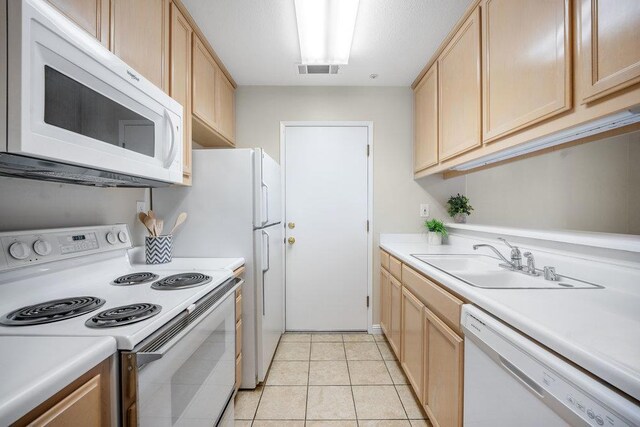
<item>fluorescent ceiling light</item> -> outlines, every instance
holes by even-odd
[[[359,0],[295,0],[295,8],[301,54],[301,64],[348,64],[359,3]]]
[[[483,157],[451,168],[451,170],[460,171],[465,171],[516,157],[590,136],[635,123],[640,122],[640,107],[636,107],[629,110],[624,111],[599,119],[544,137],[529,142],[521,145],[492,154]]]

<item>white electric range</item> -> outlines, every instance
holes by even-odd
[[[121,389],[120,409],[122,425],[190,425],[202,423],[213,425],[220,419],[232,396],[235,382],[235,292],[243,280],[233,277],[233,269],[243,264],[241,259],[177,259],[168,264],[150,265],[136,263],[129,233],[125,224],[117,225],[0,233],[0,335],[31,336],[113,336],[117,342]]]

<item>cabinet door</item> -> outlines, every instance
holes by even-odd
[[[481,92],[480,69],[480,13],[478,7],[465,22],[455,36],[443,51],[438,60],[438,96],[439,106],[438,110],[439,122],[438,132],[439,150],[439,160],[442,161],[463,153],[481,145]]]
[[[401,319],[402,301],[402,288],[401,283],[389,274],[390,284],[390,328],[391,332],[388,336],[389,343],[397,358],[400,359],[401,353],[401,325],[402,317]]]
[[[441,427],[457,427],[462,426],[463,378],[463,339],[454,332],[432,312],[425,308],[425,337],[427,341],[425,359],[426,366],[424,402],[427,413],[434,426]]]
[[[109,40],[109,0],[47,0],[56,8],[77,25],[99,41],[108,48]]]
[[[29,425],[33,426],[62,427],[99,427],[103,425],[102,413],[101,384],[101,375],[96,375],[78,388],[50,409],[37,418]]]
[[[232,143],[235,141],[235,89],[221,70],[218,70],[217,76],[216,93],[216,100],[217,104],[216,109],[217,116],[216,120],[219,132],[222,136],[226,138]]]
[[[434,64],[429,70],[414,91],[415,136],[414,134],[414,172],[418,172],[423,170],[438,163],[438,120],[437,73],[437,64]]]
[[[424,315],[425,306],[404,286],[402,289],[402,311],[401,344],[402,348],[401,353],[401,364],[417,396],[422,401],[424,395],[423,391],[424,371],[425,362],[424,355],[425,326]]]
[[[171,3],[170,51],[170,76],[169,95],[177,101],[183,106],[183,184],[191,185],[192,164],[191,160],[192,156],[191,119],[191,48],[193,31],[188,22],[174,3]]]
[[[384,268],[380,268],[380,313],[381,319],[380,321],[381,329],[388,338],[391,331],[390,330],[390,317],[391,315],[390,310],[391,308],[390,303],[391,294],[389,274]]]
[[[111,50],[119,57],[147,79],[160,88],[167,90],[168,86],[168,58],[167,51],[169,44],[169,5],[168,0],[111,0]]]
[[[581,69],[581,95],[583,103],[590,102],[636,83],[640,82],[640,0],[577,0],[578,5],[579,29],[578,35],[579,43],[578,50]]]
[[[216,111],[215,92],[216,82],[218,78],[219,69],[213,58],[205,46],[198,37],[194,37],[193,52],[193,96],[192,100],[193,104],[193,116],[198,119],[211,128],[215,129],[217,125],[216,119],[217,117]]]
[[[482,5],[483,127],[483,139],[486,143],[567,110],[571,107],[571,79],[570,21],[569,0],[548,0],[542,2],[538,0],[484,0]]]

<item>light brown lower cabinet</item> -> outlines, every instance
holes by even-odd
[[[383,333],[388,334],[390,333],[390,315],[391,317],[390,309],[391,287],[389,275],[388,271],[381,267],[380,270],[380,317],[381,315],[380,325]]]
[[[417,298],[404,286],[402,289],[402,313],[401,344],[402,348],[401,353],[401,365],[405,373],[417,396],[422,396],[424,391],[424,377],[425,365],[424,348],[426,336],[425,333],[425,305]]]
[[[391,275],[389,275],[390,283],[390,305],[389,303],[390,311],[390,331],[387,336],[390,346],[399,360],[401,357],[401,325],[402,319],[401,315],[402,305],[402,287],[400,282]]]
[[[424,391],[422,401],[428,416],[434,427],[455,427],[462,426],[463,376],[463,339],[458,335],[433,313],[425,307],[424,325],[426,344],[425,360]]]
[[[108,359],[86,373],[27,414],[11,426],[56,427],[106,427],[111,425],[111,407],[110,360]]]
[[[235,310],[236,318],[236,334],[235,338],[236,342],[235,354],[236,358],[235,373],[235,389],[238,390],[242,381],[242,341],[243,337],[242,318],[242,289],[241,287],[236,290]],[[236,277],[242,276],[244,273],[244,267],[241,267],[233,272]]]

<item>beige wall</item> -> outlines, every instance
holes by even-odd
[[[0,177],[0,231],[8,231],[44,228],[83,226],[122,223],[128,224],[133,237],[134,244],[143,245],[144,228],[136,219],[136,200],[144,200],[148,191],[143,189],[100,188],[5,177]]]
[[[629,134],[589,143],[518,161],[466,175],[465,180],[466,192],[475,210],[469,218],[469,223],[488,224],[529,228],[562,229],[633,234],[640,234],[640,132]]]
[[[274,159],[279,160],[280,121],[373,121],[374,185],[374,202],[373,223],[374,248],[378,246],[379,234],[384,232],[411,233],[421,232],[423,220],[419,216],[419,203],[430,203],[432,216],[446,218],[443,202],[449,194],[462,190],[463,178],[445,181],[438,177],[431,177],[425,181],[417,182],[413,180],[412,166],[413,148],[412,138],[413,132],[412,92],[410,88],[382,87],[373,88],[357,87],[265,87],[250,86],[238,88],[236,101],[237,129],[237,147],[263,147]],[[374,324],[378,324],[378,299],[379,267],[378,251],[374,250]]]

